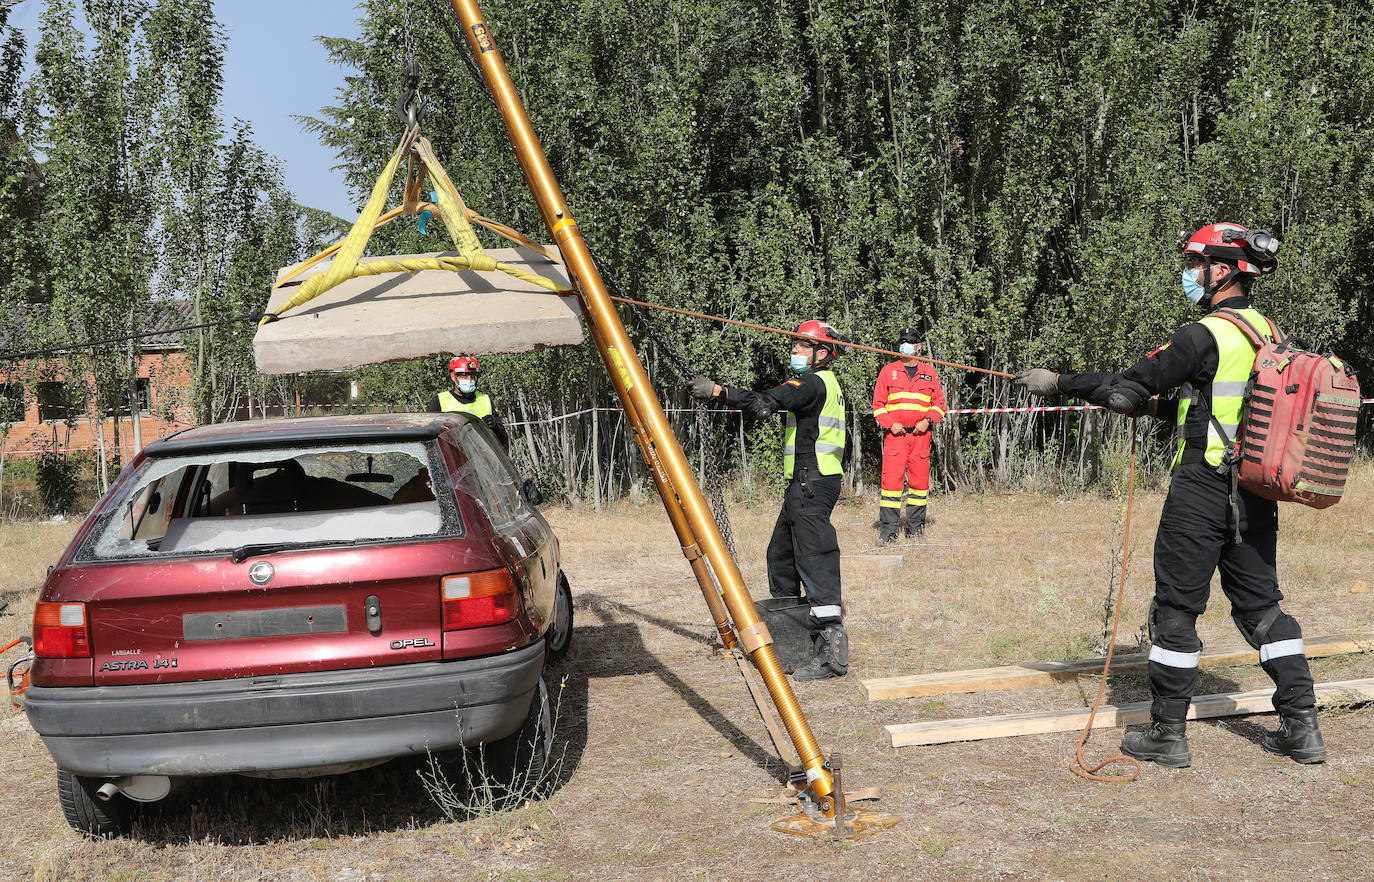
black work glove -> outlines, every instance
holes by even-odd
[[[775,412],[773,399],[766,395],[754,395],[743,406],[743,410],[751,419],[758,420],[769,418]]]
[[[702,375],[698,375],[691,383],[691,393],[694,398],[705,400],[709,400],[715,397],[714,392],[716,382],[712,379]]]
[[[1132,381],[1120,380],[1114,383],[1103,384],[1094,391],[1090,399],[1093,403],[1119,414],[1135,417],[1152,415],[1154,410],[1154,401],[1148,390],[1141,385]]]
[[[1056,395],[1060,392],[1057,385],[1058,374],[1049,370],[1036,368],[1017,373],[1014,384],[1018,387],[1023,389],[1033,395],[1044,397]]]

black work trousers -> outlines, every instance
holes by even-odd
[[[805,585],[805,596],[810,606],[809,623],[814,633],[826,625],[842,621],[842,601],[838,537],[830,519],[841,489],[841,476],[820,476],[800,467],[785,489],[782,506],[766,554],[770,593],[775,597],[798,597]]]
[[[1276,567],[1277,503],[1239,490],[1240,543],[1235,542],[1236,531],[1229,497],[1230,481],[1205,462],[1180,465],[1174,474],[1162,512],[1154,549],[1155,595],[1150,624],[1152,647],[1148,669],[1153,699],[1152,712],[1157,719],[1183,721],[1196,686],[1201,645],[1194,623],[1207,607],[1213,574],[1220,570],[1220,585],[1232,608],[1232,618],[1248,642],[1261,653],[1261,666],[1277,686],[1273,701],[1276,711],[1299,710],[1315,706],[1313,683],[1302,645],[1302,631],[1297,621],[1277,607],[1283,596],[1278,585]]]

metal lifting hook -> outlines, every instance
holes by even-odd
[[[419,69],[418,62],[412,57],[408,57],[405,62],[403,82],[403,94],[397,101],[395,108],[396,113],[402,124],[408,128],[418,126],[425,108],[423,99],[419,91]]]

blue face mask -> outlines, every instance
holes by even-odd
[[[1184,269],[1181,275],[1183,293],[1192,304],[1198,305],[1205,296],[1205,290],[1198,280],[1201,270],[1200,268]]]
[[[469,394],[475,391],[476,385],[476,381],[471,379],[459,379],[457,385],[459,391],[464,394]]]
[[[899,344],[899,352],[903,355],[910,356],[916,354],[916,344],[912,343],[904,343]]]
[[[795,353],[790,356],[790,367],[793,372],[798,374],[805,373],[810,367],[809,356],[796,354]]]

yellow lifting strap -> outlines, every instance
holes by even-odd
[[[485,271],[498,270],[556,293],[571,290],[565,285],[521,268],[496,261],[484,252],[469,219],[473,219],[506,237],[527,245],[535,244],[513,231],[479,216],[468,208],[438,160],[429,141],[420,135],[417,127],[409,127],[372,190],[369,200],[344,239],[294,268],[278,284],[300,273],[333,254],[335,259],[328,269],[306,279],[298,291],[273,313],[263,316],[259,326],[273,321],[290,309],[305,303],[350,278],[404,271],[412,274],[424,270],[460,271],[466,269]],[[374,231],[403,213],[417,213],[427,207],[435,208],[460,254],[400,260],[359,261]],[[421,159],[423,170],[408,167],[404,204],[383,214],[382,209],[401,161],[412,153]],[[436,205],[421,204],[418,197],[426,170],[435,183]]]

